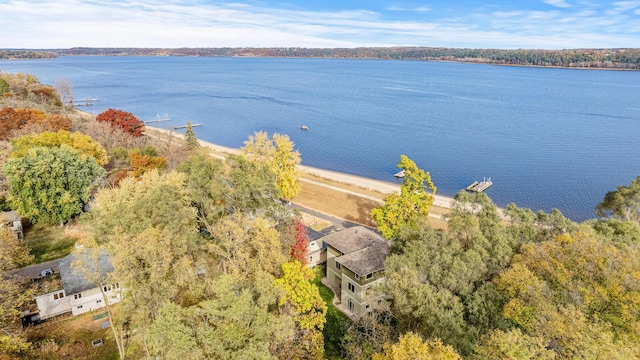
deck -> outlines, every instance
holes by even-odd
[[[485,179],[481,182],[475,181],[470,185],[466,187],[467,192],[468,191],[477,192],[479,193],[484,191],[491,187],[493,183],[492,184],[491,178],[487,178],[489,179]]]

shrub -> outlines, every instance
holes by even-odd
[[[108,109],[97,116],[96,120],[99,122],[105,122],[109,123],[113,126],[117,126],[133,136],[137,137],[141,136],[144,129],[144,123],[131,113],[121,110],[112,109]]]

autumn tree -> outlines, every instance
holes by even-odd
[[[324,342],[322,331],[324,327],[327,308],[320,296],[318,288],[310,282],[313,277],[313,271],[296,260],[282,264],[283,277],[275,280],[275,284],[284,290],[284,294],[279,300],[280,312],[287,314],[291,314],[294,318],[297,330],[294,339],[281,348],[279,358],[319,359],[323,358]]]
[[[102,166],[106,165],[109,160],[106,152],[102,145],[95,141],[90,137],[79,132],[70,132],[61,130],[56,132],[50,132],[46,131],[36,135],[26,135],[15,138],[11,140],[12,150],[10,157],[17,158],[25,156],[32,147],[40,146],[43,147],[60,147],[64,144],[74,148],[82,155],[93,158],[97,164]]]
[[[141,175],[154,169],[160,170],[165,169],[168,165],[166,159],[162,156],[155,155],[155,156],[143,152],[138,149],[135,149],[128,152],[129,164],[133,170],[133,177],[140,177]]]
[[[83,156],[76,149],[64,144],[59,147],[32,147],[25,156],[8,160],[4,167],[9,186],[9,192],[8,201],[21,215],[27,217],[34,223],[42,222],[52,224],[63,223],[82,212],[84,205],[89,201],[92,189],[96,187],[104,178],[106,172],[93,159]]]
[[[409,332],[401,336],[396,344],[384,344],[384,353],[378,353],[373,355],[373,360],[411,360],[415,359],[434,360],[459,360],[463,358],[450,346],[442,344],[441,340],[425,341],[417,334]]]
[[[492,330],[482,336],[479,342],[475,345],[473,354],[471,358],[479,360],[490,359],[521,360],[551,360],[556,358],[556,354],[552,349],[547,349],[545,340],[540,337],[525,335],[519,328],[515,328],[508,331],[503,331],[498,329]]]
[[[212,282],[210,297],[194,306],[183,307],[170,303],[163,305],[157,318],[149,328],[147,336],[151,353],[166,359],[203,359],[207,358],[224,359],[277,359],[273,352],[286,344],[293,334],[293,323],[292,319],[270,311],[270,307],[275,305],[273,298],[255,283],[248,283],[231,275],[223,275]]]
[[[281,274],[280,266],[287,260],[287,254],[283,251],[280,240],[280,234],[265,219],[258,217],[250,220],[239,212],[230,216],[226,217],[214,224],[209,230],[213,239],[206,245],[206,249],[219,260],[224,273],[243,276],[251,279],[260,271],[276,276]]]
[[[18,358],[25,354],[29,347],[29,343],[21,336],[22,327],[20,321],[20,308],[33,299],[33,292],[29,290],[25,291],[22,285],[6,275],[7,271],[26,265],[33,259],[29,254],[29,249],[20,244],[12,231],[1,223],[0,226],[0,295],[3,299],[0,305],[0,358],[7,356],[10,358]]]
[[[295,243],[291,249],[291,258],[300,262],[301,263],[306,265],[308,263],[307,256],[308,251],[309,247],[309,240],[307,230],[304,224],[300,219],[296,219],[293,226],[295,235]]]
[[[135,137],[141,136],[145,126],[144,122],[140,120],[134,115],[132,113],[121,110],[111,109],[111,108],[99,114],[95,119],[99,122],[105,122],[122,129],[128,133]]]
[[[373,219],[377,224],[378,229],[386,239],[390,239],[394,238],[401,227],[413,224],[419,217],[427,217],[434,199],[436,188],[431,180],[430,173],[418,168],[416,164],[405,155],[401,155],[401,159],[397,167],[403,171],[405,175],[401,185],[400,194],[392,194],[385,198],[385,204],[380,207],[373,209],[371,213]]]
[[[269,139],[267,132],[256,132],[254,135],[249,137],[241,151],[247,158],[260,164],[268,167],[272,172],[275,178],[275,182],[282,199],[289,201],[299,193],[300,189],[299,179],[300,175],[297,165],[301,163],[300,152],[294,149],[295,144],[290,139],[288,135],[283,135],[276,133]]]
[[[398,337],[397,329],[394,323],[394,317],[388,302],[385,301],[373,306],[371,310],[360,316],[349,326],[342,340],[342,345],[345,354],[348,359],[357,360],[370,360],[375,353],[383,353],[385,344],[395,342]],[[329,325],[329,319],[327,319],[327,325]]]
[[[640,349],[637,345],[640,337],[640,275],[637,270],[640,266],[640,254],[635,247],[611,243],[605,239],[598,240],[583,232],[565,233],[551,240],[523,245],[520,254],[514,257],[511,267],[499,276],[496,287],[509,299],[504,306],[504,316],[514,322],[526,335],[543,338],[547,348],[554,350],[562,358],[574,358],[578,356],[620,358],[635,357]]]
[[[596,206],[596,214],[601,217],[604,216],[611,217],[623,220],[631,220],[640,223],[640,175],[635,180],[631,181],[630,186],[625,186],[621,185],[617,187],[615,191],[607,192],[602,202]]]
[[[48,114],[40,110],[34,109],[16,108],[7,107],[0,110],[0,139],[9,139],[18,132],[31,133],[38,133],[44,131],[70,130],[72,125],[70,120],[59,115],[55,114]]]

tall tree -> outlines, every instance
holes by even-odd
[[[307,230],[304,224],[300,219],[296,219],[293,226],[295,234],[295,243],[291,249],[291,258],[300,262],[301,263],[306,265],[308,263],[307,256],[308,251],[309,247],[309,240]]]
[[[66,222],[76,215],[82,212],[84,205],[89,201],[92,189],[104,179],[105,170],[98,165],[93,158],[84,157],[76,149],[64,144],[58,148],[32,147],[25,156],[20,158],[9,159],[4,167],[9,186],[9,202],[21,215],[27,217],[34,223],[40,222],[53,224]]]
[[[230,155],[227,159],[230,169],[227,179],[231,188],[227,204],[233,211],[241,211],[249,213],[254,212],[259,209],[268,209],[275,206],[275,201],[279,196],[279,190],[275,185],[273,173],[267,166],[248,160],[242,156],[234,155]]]
[[[414,224],[418,218],[428,216],[429,211],[434,200],[433,196],[436,192],[436,188],[431,180],[430,173],[418,168],[416,164],[405,155],[401,155],[401,159],[397,167],[403,171],[405,175],[401,185],[401,189],[400,194],[392,194],[385,198],[385,204],[380,207],[373,209],[371,213],[373,220],[377,223],[378,229],[386,239],[392,239],[397,235],[400,228],[409,225]]]
[[[27,264],[33,259],[29,254],[29,250],[20,244],[16,238],[13,232],[2,224],[0,224],[0,295],[2,298],[0,305],[0,358],[19,358],[29,349],[29,344],[21,335],[22,327],[20,321],[20,308],[29,302],[33,300],[33,291],[29,290],[25,291],[24,287],[13,279],[5,275],[7,271]]]
[[[204,228],[210,226],[226,214],[225,204],[229,189],[224,178],[224,168],[221,160],[212,157],[203,151],[195,151],[178,167],[178,171],[186,174],[186,186],[194,205],[198,210],[198,218]]]
[[[290,139],[288,135],[283,135],[276,133],[270,139],[266,132],[256,132],[254,135],[249,137],[241,151],[247,158],[260,164],[268,167],[272,172],[275,178],[275,182],[282,199],[289,201],[299,193],[300,189],[299,182],[300,175],[297,165],[301,163],[300,152],[294,149],[295,144]]]
[[[285,314],[291,314],[294,318],[297,330],[294,340],[282,348],[279,357],[306,359],[319,359],[323,358],[324,344],[322,331],[324,326],[327,308],[320,296],[318,288],[310,282],[313,277],[313,271],[296,260],[282,264],[283,277],[275,280],[276,285],[284,289],[284,295],[279,300],[280,311]]]
[[[410,332],[401,336],[396,344],[391,345],[387,343],[384,347],[384,353],[378,353],[373,355],[373,360],[410,360],[417,359],[440,360],[458,360],[462,358],[451,346],[443,345],[440,340],[430,341],[423,341],[419,335]]]
[[[196,136],[191,123],[192,122],[188,121],[186,123],[184,139],[186,144],[187,149],[191,151],[195,150],[201,147],[199,141]]]
[[[601,203],[596,206],[596,214],[599,216],[608,216],[623,220],[631,220],[640,223],[640,175],[627,186],[619,185],[616,190],[608,192]]]

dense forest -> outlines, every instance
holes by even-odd
[[[50,51],[36,51],[14,50],[0,50],[0,59],[37,59],[54,58],[58,55]]]
[[[522,49],[513,50],[430,47],[339,48],[300,48],[296,47],[282,48],[179,48],[173,49],[151,48],[100,48],[78,47],[78,48],[47,50],[33,54],[44,54],[64,56],[192,56],[227,57],[241,56],[266,57],[317,58],[342,58],[365,59],[404,60],[437,61],[447,61],[525,66],[560,67],[640,70],[640,49],[582,49],[560,50]],[[12,56],[17,57],[16,51],[11,51]]]
[[[557,211],[536,213],[513,204],[499,210],[485,194],[458,193],[447,216],[447,230],[434,229],[427,219],[438,182],[404,155],[397,166],[406,173],[399,193],[388,196],[371,214],[381,234],[392,242],[385,264],[385,283],[377,290],[387,297],[369,312],[354,319],[338,316],[320,294],[321,285],[315,279],[323,270],[305,267],[304,247],[309,243],[298,213],[279,200],[294,200],[299,190],[297,167],[301,159],[287,135],[256,133],[248,138],[239,154],[216,159],[200,145],[189,125],[182,139],[149,137],[142,122],[127,111],[110,109],[94,117],[81,116],[70,108],[72,97],[69,84],[44,85],[31,75],[0,73],[1,110],[0,115],[0,206],[16,210],[33,224],[75,228],[77,238],[72,246],[80,269],[97,284],[122,283],[122,302],[107,306],[109,332],[103,335],[112,352],[107,358],[220,359],[591,359],[627,359],[640,358],[640,178],[607,193],[596,210],[600,217],[581,223],[572,222]],[[21,328],[17,310],[32,299],[31,284],[0,276],[0,328],[0,358],[55,358],[66,344],[46,334],[35,336],[32,330]],[[30,249],[0,226],[0,275],[34,261]],[[92,266],[102,254],[108,254],[114,269],[106,278]]]

